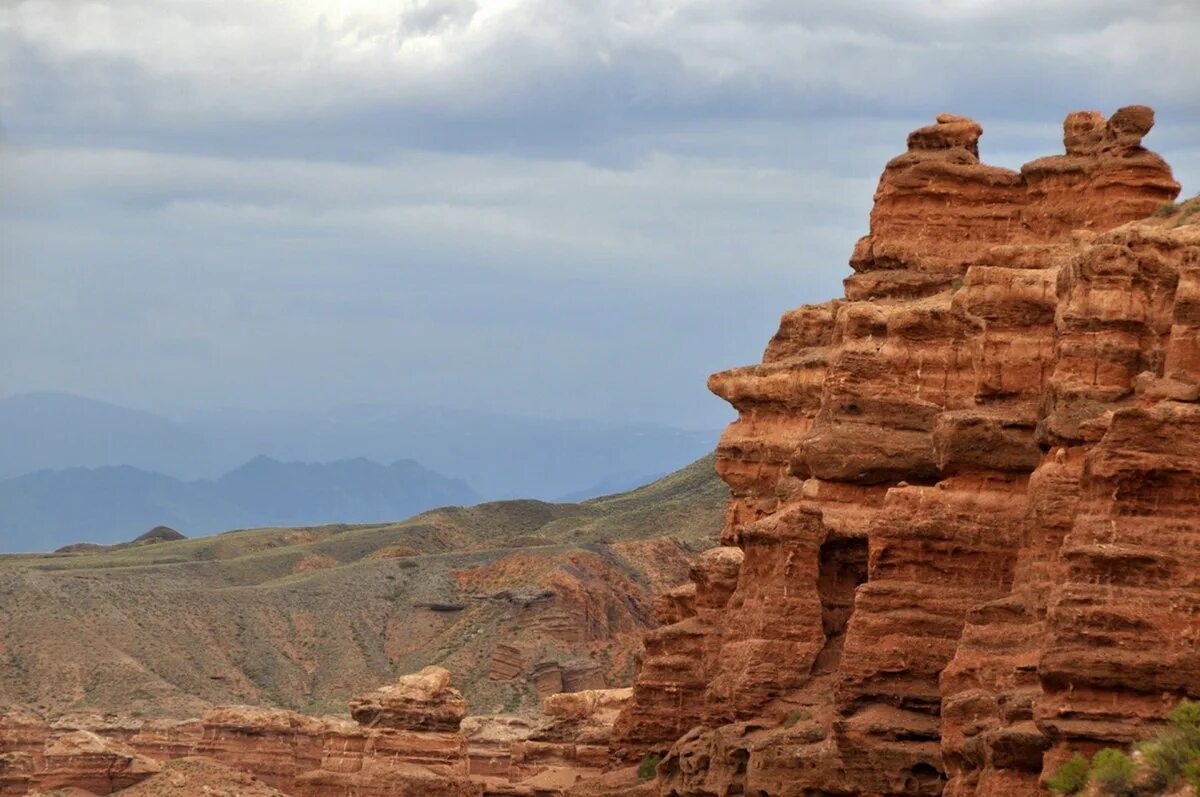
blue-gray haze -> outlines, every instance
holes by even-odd
[[[217,0],[209,2],[8,0],[0,15],[0,396],[43,390],[66,391],[178,419],[212,411],[315,412],[340,405],[431,406],[536,418],[658,423],[686,429],[717,429],[730,411],[703,388],[708,372],[756,360],[783,309],[838,294],[852,242],[863,233],[877,174],[910,130],[943,111],[971,114],[984,124],[983,158],[1010,167],[1059,149],[1063,114],[1140,102],[1156,107],[1159,123],[1145,143],[1170,159],[1187,195],[1200,189],[1200,8],[1195,0],[846,0],[837,3],[790,0]]]

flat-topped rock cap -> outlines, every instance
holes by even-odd
[[[418,672],[402,676],[396,682],[355,699],[350,704],[351,716],[363,726],[399,729],[434,731],[456,731],[467,712],[467,703],[458,690],[452,687],[450,673],[441,667],[429,666]]]
[[[967,116],[945,113],[936,116],[936,124],[920,128],[909,134],[907,144],[909,151],[920,150],[942,150],[961,147],[978,156],[977,143],[983,132],[982,126]]]

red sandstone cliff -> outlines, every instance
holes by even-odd
[[[632,701],[617,722],[614,753],[629,762],[652,750],[667,751],[651,793],[677,795],[1038,794],[1040,778],[1072,750],[1132,740],[1156,725],[1179,698],[1200,696],[1200,403],[1200,202],[1147,221],[1180,191],[1165,161],[1140,145],[1154,121],[1151,109],[1134,106],[1106,118],[1092,112],[1070,114],[1064,125],[1065,154],[1036,160],[1015,172],[979,162],[980,125],[951,114],[909,135],[908,151],[888,163],[876,192],[869,234],[855,246],[844,299],[787,312],[761,364],[714,374],[709,387],[740,413],[719,443],[717,469],[733,490],[721,548],[704,555],[693,569],[694,588],[677,590],[660,602],[668,625],[650,633]]]

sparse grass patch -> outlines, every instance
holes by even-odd
[[[782,727],[786,728],[790,728],[797,724],[801,720],[805,721],[810,720],[812,715],[807,711],[800,709],[794,709],[789,711],[782,723]]]
[[[648,753],[642,760],[639,765],[637,771],[638,778],[642,780],[648,780],[655,777],[656,769],[662,758],[661,754],[653,753]]]
[[[1188,764],[1183,767],[1183,778],[1196,793],[1200,794],[1200,760],[1192,763]]]

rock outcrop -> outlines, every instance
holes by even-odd
[[[417,673],[403,676],[394,683],[352,701],[350,705],[351,717],[367,728],[379,727],[409,730],[456,731],[467,713],[467,705],[461,694],[450,685],[450,672],[438,667],[427,667]]]
[[[524,795],[534,797],[563,794],[578,783],[601,776],[609,763],[609,745],[615,719],[631,697],[631,688],[560,693],[544,698],[541,717],[532,718],[507,715],[467,717],[463,725],[470,755],[472,777],[483,785],[485,795]]]
[[[200,758],[181,758],[166,762],[161,771],[136,785],[118,792],[123,797],[194,797],[199,794],[208,797],[287,797],[283,793],[270,787],[248,774],[208,759]]]
[[[714,374],[709,387],[739,412],[718,446],[717,470],[732,490],[720,549],[705,554],[691,572],[694,587],[679,588],[658,601],[664,626],[649,633],[632,700],[617,720],[612,753],[627,764],[650,752],[664,753],[653,792],[665,795],[1012,795],[1044,793],[1040,781],[1069,753],[1144,736],[1179,698],[1200,696],[1200,515],[1200,199],[1175,208],[1179,187],[1163,159],[1140,146],[1154,119],[1151,109],[1135,105],[1111,116],[1073,112],[1064,121],[1064,154],[1032,161],[1017,172],[979,162],[981,126],[951,114],[909,135],[907,152],[888,163],[876,192],[869,234],[855,245],[844,299],[786,312],[761,364]]]
[[[311,717],[284,710],[242,706],[215,708],[196,721],[147,721],[84,714],[50,721],[21,710],[0,714],[0,796],[39,793],[91,795],[128,794],[285,794],[297,797],[478,797],[485,795],[544,797],[563,794],[582,780],[599,777],[608,765],[610,735],[617,715],[632,695],[630,689],[585,690],[546,697],[541,716],[466,716],[467,705],[442,668],[430,667],[353,701],[351,711],[357,721],[334,717]]]
[[[282,793],[299,797],[405,797],[477,797],[483,788],[470,780],[466,737],[459,729],[467,704],[449,684],[449,672],[431,666],[353,702],[352,710],[361,723],[332,717],[310,717],[283,710],[252,707],[227,707],[210,710],[199,721],[151,722],[95,717],[62,718],[50,724],[23,711],[0,715],[0,795],[24,795],[31,791],[72,788],[103,795],[145,782],[168,793],[201,793],[201,787],[238,790],[240,784],[250,793]]]
[[[120,740],[106,737],[89,730],[78,729],[54,732],[30,716],[11,712],[0,717],[0,794],[24,795],[35,789],[54,790],[74,788],[85,793],[108,794],[141,781],[159,771],[159,762],[138,752]]]

